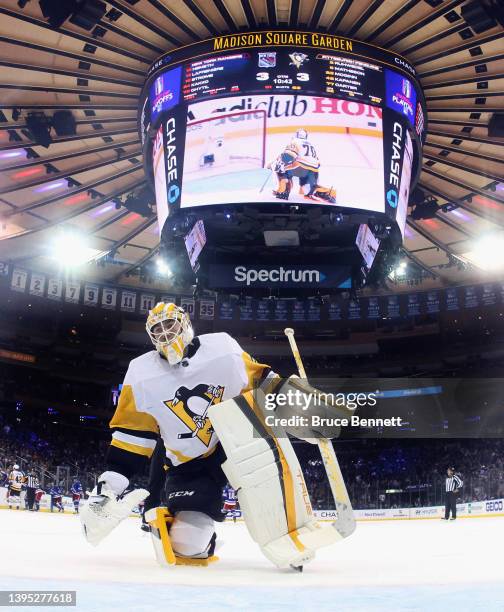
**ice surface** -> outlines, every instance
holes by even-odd
[[[359,523],[356,533],[348,539],[319,552],[316,560],[306,566],[303,574],[278,570],[269,563],[250,539],[243,523],[218,525],[218,535],[223,544],[218,553],[220,561],[206,568],[189,567],[161,568],[156,564],[149,536],[141,531],[139,519],[126,519],[99,547],[93,548],[84,541],[77,516],[0,510],[0,589],[77,589],[77,610],[101,611],[122,608],[136,611],[237,610],[444,610],[467,610],[504,611],[504,518],[459,519],[455,522],[432,520],[369,522]]]

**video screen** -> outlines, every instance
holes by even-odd
[[[198,258],[202,250],[206,243],[206,234],[203,221],[202,220],[198,220],[189,233],[185,236],[184,240],[187,252],[192,269],[196,271],[198,267]]]
[[[386,69],[385,74],[386,103],[388,107],[406,116],[410,122],[412,126],[415,126],[415,122],[417,94],[411,80],[396,72]]]
[[[169,213],[167,195],[167,183],[165,167],[164,147],[163,126],[158,129],[153,144],[153,170],[155,190],[158,221],[159,232],[161,233],[163,226]]]
[[[376,238],[367,224],[360,224],[356,239],[356,245],[361,253],[368,270],[370,270],[372,266],[380,245],[380,241]]]
[[[154,123],[161,112],[169,110],[179,103],[181,90],[181,82],[182,68],[178,67],[163,73],[156,78],[153,83],[150,90],[151,112],[151,120]]]
[[[412,166],[413,162],[413,143],[408,130],[406,133],[406,141],[400,179],[399,196],[396,217],[396,222],[401,232],[402,237],[404,240],[404,233],[408,208],[408,203],[410,190]]]
[[[323,92],[378,105],[382,102],[384,95],[383,68],[376,64],[353,57],[330,53],[292,51],[287,49],[274,48],[258,51],[253,50],[237,53],[217,55],[185,65],[182,88],[183,100],[194,102],[206,97],[226,94],[256,94],[273,91],[286,93],[294,90],[298,94],[317,94]]]
[[[384,176],[382,111],[379,107],[355,101],[313,96],[270,94],[206,100],[188,105],[181,202],[181,208],[219,204],[234,204],[250,202],[336,205],[378,212],[384,212]]]

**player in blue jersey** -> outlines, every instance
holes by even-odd
[[[223,513],[225,513],[228,518],[233,518],[233,522],[237,523],[236,522],[236,518],[241,514],[237,497],[237,493],[229,483],[227,483],[223,490],[224,505],[223,506]]]
[[[62,491],[61,487],[53,484],[49,490],[49,494],[51,497],[50,511],[53,512],[55,506],[58,510],[58,512],[64,512],[62,501]]]
[[[81,498],[83,494],[83,488],[80,481],[75,477],[72,484],[70,490],[72,497],[74,507],[74,511],[77,515],[79,512],[79,507]]]

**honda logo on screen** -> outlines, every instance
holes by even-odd
[[[296,288],[329,287],[351,288],[350,268],[346,266],[303,266],[299,265],[285,266],[261,265],[210,265],[210,284],[214,287],[248,287],[252,288],[271,287],[291,287]]]

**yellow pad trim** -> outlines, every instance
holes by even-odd
[[[165,507],[158,507],[156,510],[156,515],[154,520],[148,522],[154,535],[160,539],[165,557],[166,560],[169,565],[176,565],[176,558],[171,543],[169,535],[168,528],[172,524],[173,520],[172,516]]]
[[[220,558],[214,555],[207,558],[200,558],[180,557],[176,556],[176,565],[189,566],[202,566],[206,567],[211,563],[218,561]]]

